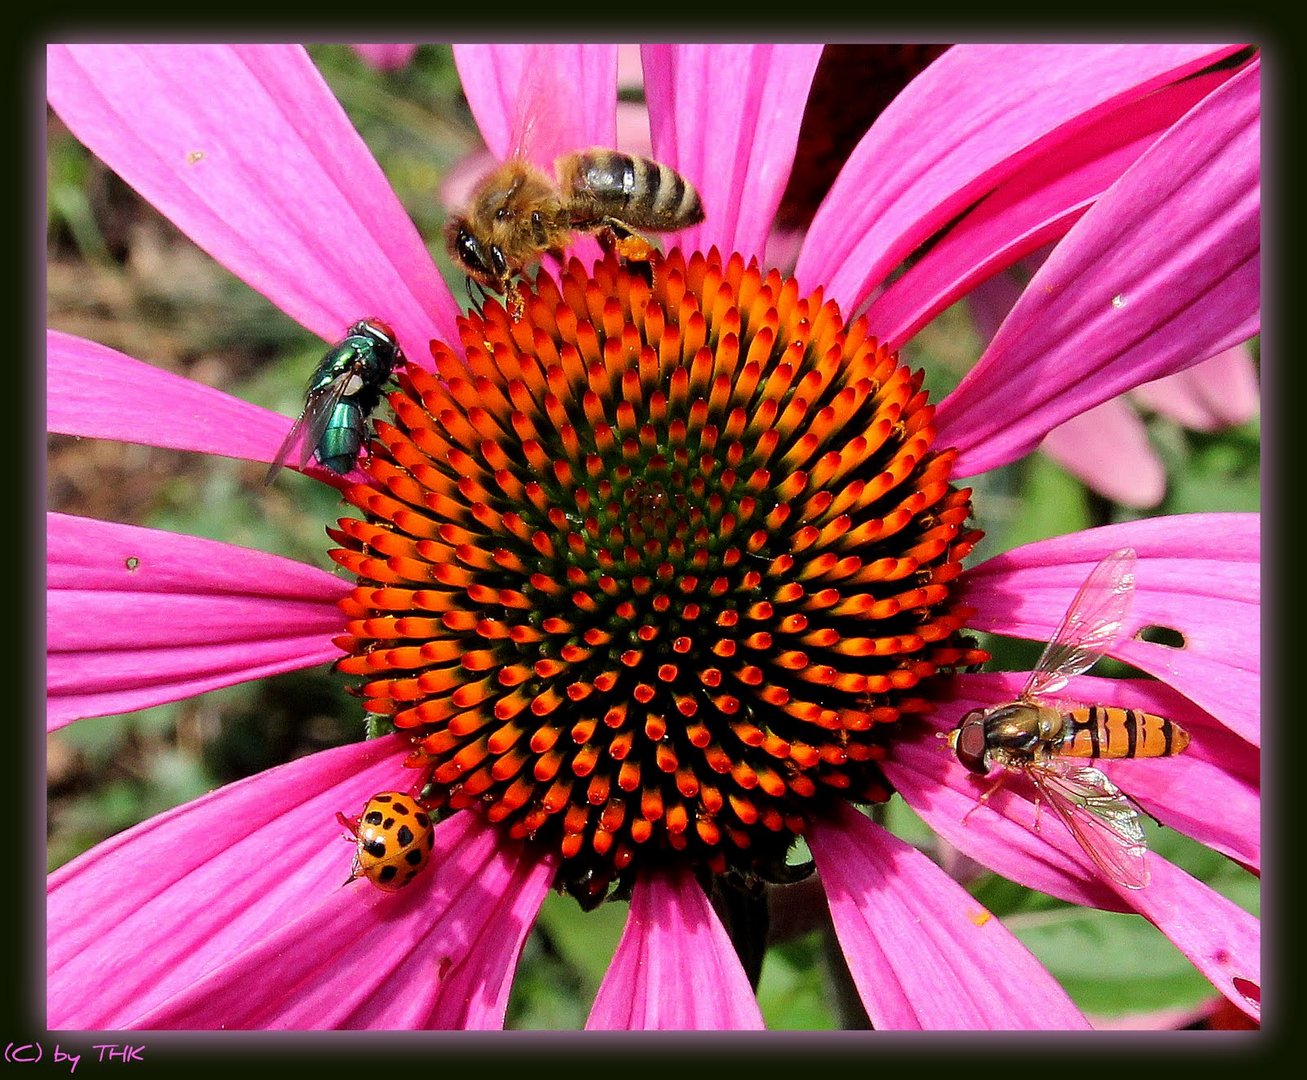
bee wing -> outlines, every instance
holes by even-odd
[[[1028,698],[1054,693],[1066,685],[1069,679],[1090,669],[1102,656],[1117,638],[1133,596],[1136,555],[1133,549],[1127,548],[1115,551],[1103,559],[1091,572],[1077,593],[1053,638],[1047,644],[1021,695]]]
[[[521,76],[518,84],[509,157],[531,161],[539,165],[549,165],[556,155],[559,143],[557,118],[575,93],[564,84],[548,45],[532,44],[523,47]]]
[[[1023,770],[1081,847],[1103,873],[1121,885],[1133,889],[1142,888],[1150,882],[1146,861],[1147,844],[1138,814],[1123,793],[1098,769],[1057,760],[1029,765]]]
[[[277,474],[291,458],[292,453],[298,452],[297,464],[302,469],[308,462],[326,430],[333,412],[345,394],[352,372],[347,370],[317,391],[312,391],[307,395],[305,407],[292,426],[265,476],[264,485],[271,484]]]

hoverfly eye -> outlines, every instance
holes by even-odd
[[[501,279],[508,276],[508,266],[502,250],[498,245],[491,245],[490,250],[491,261],[494,273]]]

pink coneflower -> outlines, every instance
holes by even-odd
[[[970,492],[956,481],[1018,459],[1060,423],[1142,382],[1188,368],[1259,331],[1259,62],[1232,46],[955,46],[902,92],[857,146],[806,232],[792,281],[758,263],[788,176],[818,46],[644,46],[653,154],[697,185],[707,213],[647,275],[577,259],[526,288],[519,321],[495,304],[465,320],[389,186],[302,49],[284,46],[58,46],[49,51],[49,101],[71,131],[208,252],[328,342],[363,316],[386,320],[410,361],[362,468],[337,483],[363,516],[333,528],[334,554],[357,581],[227,544],[61,515],[49,515],[49,726],[147,706],[301,666],[337,661],[391,734],[292,761],[129,829],[50,875],[47,1003],[51,1028],[494,1028],[502,1025],[515,964],[543,898],[556,885],[590,905],[629,889],[630,919],[589,1017],[589,1028],[759,1028],[762,1014],[704,882],[776,876],[795,836],[810,847],[845,958],[875,1028],[1088,1028],[1067,994],[1006,928],[934,863],[856,809],[898,794],[954,847],[1017,882],[1074,903],[1145,915],[1239,1009],[1260,1014],[1258,920],[1152,852],[1146,889],[1117,887],[1012,783],[964,821],[983,789],[936,738],[970,709],[1015,697],[1022,675],[951,673],[979,659],[965,628],[1047,640],[1089,568],[1117,548],[1138,552],[1136,602],[1111,655],[1156,678],[1076,681],[1078,697],[1168,715],[1194,736],[1185,755],[1111,771],[1150,815],[1253,870],[1259,867],[1258,516],[1221,513],[1142,520],[1047,540],[971,565]],[[50,430],[271,462],[291,421],[53,330],[48,350]],[[525,73],[562,72],[532,153],[544,165],[564,150],[614,145],[615,46],[455,47],[468,99],[492,153],[511,151]],[[893,351],[975,284],[1055,238],[1059,241],[965,381],[936,407]],[[429,871],[393,894],[346,876],[337,813],[430,778],[424,797],[442,812]],[[1151,625],[1184,635],[1179,649],[1141,639]]]

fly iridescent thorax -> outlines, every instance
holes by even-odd
[[[314,456],[324,468],[340,475],[351,471],[366,440],[366,423],[378,405],[396,366],[406,361],[391,327],[383,321],[371,317],[352,324],[344,338],[329,348],[313,371],[305,397],[305,405],[280,448],[264,480],[268,484],[297,451],[297,463],[302,469]]]
[[[946,739],[960,763],[973,774],[986,775],[995,765],[1005,770],[977,805],[983,804],[1012,772],[1025,776],[1063,822],[1077,842],[1107,876],[1130,889],[1147,885],[1146,843],[1137,812],[1123,793],[1098,769],[1074,762],[1076,758],[1164,758],[1181,752],[1190,742],[1188,733],[1168,718],[1128,708],[1101,705],[1044,703],[1043,698],[1062,689],[1075,676],[1089,670],[1119,636],[1133,593],[1135,552],[1123,548],[1105,557],[1088,575],[1016,701],[968,712]]]

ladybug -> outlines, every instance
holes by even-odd
[[[359,818],[349,819],[339,812],[336,817],[357,841],[351,875],[346,884],[362,876],[384,891],[397,891],[410,883],[428,862],[434,843],[434,826],[429,814],[410,795],[390,791],[376,794],[368,800]]]

